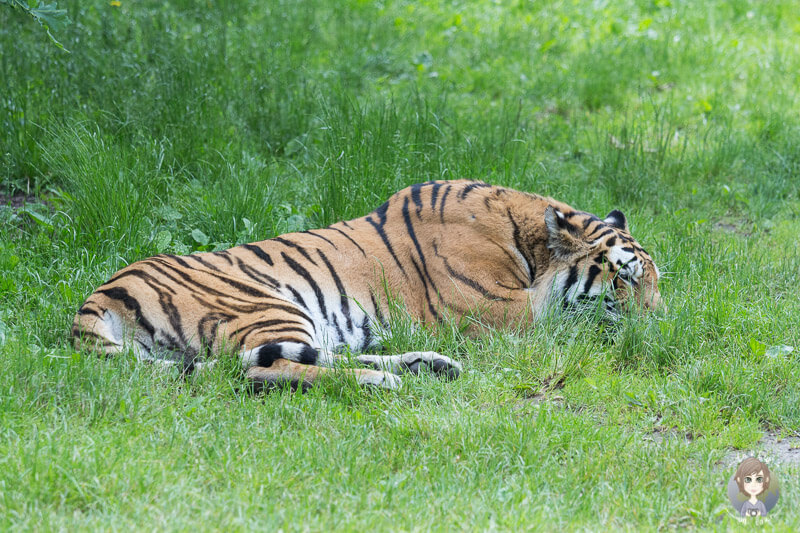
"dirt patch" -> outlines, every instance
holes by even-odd
[[[741,236],[746,238],[753,236],[753,224],[745,220],[739,220],[727,218],[713,223],[712,228],[717,231]]]
[[[732,449],[725,456],[715,463],[715,467],[720,470],[734,468],[746,457],[750,456],[754,453],[768,462],[788,466],[800,467],[800,436],[781,437],[777,432],[766,432],[759,441],[749,449]],[[666,442],[681,442],[689,444],[703,435],[697,435],[681,432],[676,429],[663,426],[656,426],[653,431],[644,436],[642,440],[659,445]]]
[[[791,464],[800,465],[800,437],[786,437],[779,440],[777,435],[773,433],[767,433],[760,443],[769,455],[774,455],[778,462]]]
[[[715,464],[722,468],[729,468],[736,467],[741,460],[755,452],[759,456],[766,460],[768,464],[778,464],[786,466],[800,467],[800,437],[794,436],[780,438],[778,433],[774,432],[765,432],[764,436],[755,444],[751,450],[732,450]]]
[[[653,431],[644,437],[644,440],[652,442],[659,445],[665,442],[681,442],[690,443],[696,438],[691,433],[678,431],[674,428],[669,428],[662,426],[656,426]]]
[[[10,207],[13,209],[18,209],[27,204],[37,204],[41,203],[34,196],[21,194],[9,195],[0,194],[0,206],[5,207]]]

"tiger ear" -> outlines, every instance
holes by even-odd
[[[628,231],[628,227],[626,218],[624,214],[620,211],[615,209],[610,212],[604,220],[605,223],[622,230]]]
[[[582,250],[586,247],[586,243],[580,239],[580,230],[575,226],[569,222],[563,212],[552,206],[548,206],[545,211],[545,221],[548,237],[547,247],[557,256],[562,257],[568,257]]]

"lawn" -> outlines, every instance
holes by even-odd
[[[0,530],[368,530],[396,531],[740,528],[724,490],[741,457],[759,452],[780,481],[781,498],[767,518],[776,530],[800,530],[800,461],[780,456],[763,440],[798,443],[800,424],[800,2],[640,0],[555,2],[307,1],[123,2],[62,2],[72,22],[53,34],[69,52],[57,48],[35,21],[0,4],[0,454]],[[528,331],[499,331],[472,339],[448,322],[431,331],[414,327],[398,308],[385,351],[435,350],[461,361],[466,373],[451,383],[429,376],[407,377],[399,391],[364,390],[337,376],[306,392],[248,393],[234,361],[185,379],[122,357],[106,360],[73,350],[68,334],[75,311],[88,295],[123,265],[154,254],[214,250],[364,215],[401,187],[430,179],[473,178],[548,195],[600,216],[617,207],[661,269],[666,313],[608,322],[556,312]]]

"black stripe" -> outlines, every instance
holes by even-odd
[[[302,349],[297,362],[307,365],[315,365],[318,357],[318,351],[310,346],[306,345]]]
[[[311,337],[307,330],[302,328],[298,327],[287,326],[287,327],[272,329],[269,330],[270,333],[289,333],[287,332],[301,333]]]
[[[290,286],[286,286],[290,291],[291,292],[296,303],[301,306],[308,310],[308,307],[301,295],[297,290]]]
[[[338,316],[336,313],[332,313],[332,321],[337,333],[337,339],[334,345],[344,344],[344,334],[338,320]]]
[[[328,269],[340,295],[340,303],[343,314],[346,320],[347,331],[352,332],[353,328],[350,309],[349,299],[347,295],[346,290],[340,278],[336,272],[333,266],[321,250],[317,250],[318,253]]]
[[[573,224],[566,219],[572,214],[574,214],[574,212],[566,215],[566,218],[562,219],[560,217],[556,217],[559,226],[564,229],[568,231],[572,236],[577,237],[581,236],[580,230]]]
[[[388,206],[388,201],[374,212],[379,218],[379,222],[377,223],[372,219],[372,215],[367,216],[365,220],[372,225],[381,238],[384,244],[397,265],[405,277],[408,278],[408,275],[397,257],[391,244],[383,228],[386,222],[386,209]]]
[[[588,275],[583,288],[583,293],[588,294],[597,276],[600,274],[601,270],[597,265],[591,265],[588,271]]]
[[[338,249],[336,245],[331,241],[325,237],[314,232],[310,230],[302,232],[302,233],[310,235],[318,238],[323,240],[329,244],[335,249]]]
[[[284,252],[280,252],[282,257],[289,267],[302,277],[309,285],[315,293],[322,316],[327,319],[327,312],[324,300],[324,295],[320,288],[306,269]]]
[[[428,294],[428,284],[430,284],[431,289],[436,293],[438,292],[434,283],[428,271],[426,259],[415,233],[411,219],[410,213],[408,207],[408,198],[405,198],[402,210],[402,213],[408,234],[412,241],[417,251],[425,278],[423,278],[423,282],[426,292],[426,297],[430,301]]]
[[[203,317],[198,323],[198,333],[201,339],[202,343],[212,346],[215,342],[220,324],[229,322],[235,318],[234,315],[215,312],[217,313],[211,313]],[[207,335],[205,330],[211,328]]]
[[[284,354],[285,347],[282,342],[271,342],[260,347],[257,352],[255,365],[262,367],[269,367],[278,359],[288,359]],[[299,342],[296,344],[302,344],[304,345],[297,357],[296,362],[307,365],[314,365],[317,360],[318,354],[317,350],[305,343]],[[293,341],[283,341],[286,342],[295,342]]]
[[[185,375],[193,373],[196,359],[199,357],[199,350],[178,341],[172,336],[163,330],[159,330],[157,336],[161,338],[154,339],[154,347],[157,351],[162,350],[172,352],[181,356],[181,361],[183,365],[183,374]]]
[[[375,297],[373,291],[370,291],[370,296],[372,303],[373,307],[375,310],[375,314],[377,322],[383,326],[387,326],[387,322],[383,314],[382,310]]]
[[[421,193],[422,184],[411,185],[411,198],[415,205],[416,209],[416,213],[419,218],[421,215],[422,205],[422,201],[420,193]]]
[[[431,313],[438,322],[439,319],[439,315],[434,307],[430,297],[427,283],[426,283],[421,270],[415,259],[411,257],[411,261],[418,275],[422,281],[425,289],[425,296],[428,307]]]
[[[584,220],[583,225],[583,229],[586,230],[591,223],[596,221],[600,223],[600,219],[593,215],[588,215],[586,219]]]
[[[142,280],[157,292],[160,291],[166,291],[176,295],[177,293],[174,288],[168,284],[161,281],[148,272],[137,267],[131,267],[118,274],[108,282],[101,287],[120,280],[126,277],[132,276]],[[149,267],[159,272],[159,271],[153,264],[148,264]]]
[[[254,254],[260,259],[265,262],[270,266],[273,266],[273,261],[269,255],[261,247],[251,244],[245,244],[241,246]]]
[[[390,201],[388,200],[375,209],[374,213],[377,214],[382,223],[385,223],[386,217],[387,212],[390,205]]]
[[[459,200],[464,200],[471,191],[478,188],[482,188],[491,187],[491,185],[481,182],[475,182],[470,184],[463,188],[459,195]]]
[[[276,343],[270,343],[260,347],[257,352],[255,366],[264,367],[270,367],[277,359],[281,358],[282,352],[282,348],[280,344]]]
[[[274,298],[272,294],[267,293],[249,284],[243,283],[225,274],[217,274],[213,272],[209,272],[207,273],[222,282],[250,296],[265,298]],[[181,276],[185,274],[177,271]],[[186,280],[192,280],[188,276]]]
[[[449,275],[480,293],[483,297],[493,301],[509,301],[509,298],[496,295],[492,293],[476,281],[454,270],[449,263],[447,258],[438,254],[438,247],[434,243],[434,251],[436,256],[441,258],[446,269]]]
[[[102,317],[99,312],[96,311],[92,309],[86,309],[85,307],[81,307],[77,312],[77,314],[82,316],[89,315],[97,316],[98,318],[102,318]]]
[[[518,258],[514,257],[506,248],[497,243],[492,242],[507,256],[512,265],[518,265]],[[527,281],[520,278],[514,271],[510,270],[510,272],[514,277],[517,281],[521,287],[528,287],[533,283],[529,280]]]
[[[189,343],[185,336],[185,334],[182,322],[182,316],[176,305],[174,303],[173,297],[170,293],[159,292],[159,303],[170,324],[178,338],[178,348],[180,351],[184,351],[189,348]]]
[[[137,323],[152,337],[155,333],[155,329],[152,325],[143,315],[139,302],[129,294],[127,290],[121,287],[115,287],[107,289],[98,289],[98,292],[105,295],[110,298],[122,302],[126,309],[134,311]]]
[[[432,185],[431,198],[431,209],[434,210],[439,191],[443,184],[439,183],[435,183],[435,181]]]
[[[510,298],[498,296],[492,293],[486,289],[476,281],[463,275],[453,270],[446,258],[443,258],[444,264],[448,272],[451,276],[472,288],[483,295],[482,296],[492,301],[509,301]]]
[[[223,250],[221,251],[211,252],[213,256],[221,257],[227,261],[229,265],[233,265],[233,262],[230,256],[230,254],[229,250]]]
[[[231,297],[226,299],[221,298],[211,301],[201,300],[204,304],[215,308],[219,311],[228,311],[240,314],[247,314],[258,313],[263,314],[265,310],[274,311],[283,311],[302,318],[305,320],[309,320],[308,316],[296,307],[282,299],[270,299],[273,301],[279,301],[288,305],[283,305],[275,304],[270,301],[261,301],[253,303],[243,303],[235,297]]]
[[[276,279],[268,275],[258,271],[252,268],[237,257],[237,266],[241,272],[253,280],[267,285],[276,289],[281,286],[280,282]]]
[[[362,322],[361,328],[364,333],[364,340],[362,344],[361,349],[363,351],[367,350],[371,345],[372,347],[373,336],[368,316],[365,316]]]
[[[189,254],[191,255],[183,256],[189,259],[195,260],[208,269],[213,270],[219,272],[220,270],[216,266],[209,263],[199,256],[194,254]]]
[[[229,296],[229,293],[224,293],[213,288],[204,285],[197,282],[183,272],[170,262],[160,258],[151,258],[146,266],[168,279],[172,284],[163,283],[147,273],[142,273],[149,277],[154,279],[154,283],[160,284],[174,294],[178,294],[172,286],[176,285],[189,291],[191,295],[196,297],[200,294],[207,294],[219,296]],[[178,273],[180,277],[173,275],[173,273]],[[168,271],[163,267],[169,267],[170,271]],[[197,290],[198,285],[203,290]]]
[[[565,284],[563,290],[563,294],[566,296],[570,288],[577,283],[578,277],[578,269],[576,265],[571,265],[568,276]]]
[[[591,233],[586,237],[592,239],[598,239],[610,234],[616,233],[615,230],[611,229],[604,225],[600,225]],[[596,235],[593,233],[604,227],[607,228],[600,233],[601,234]]]
[[[285,239],[281,237],[276,237],[271,240],[292,248],[296,249],[301,255],[315,266],[317,266],[317,264],[306,251],[304,248],[295,243]]]
[[[234,299],[233,302],[217,299],[216,303],[220,309],[243,314],[254,313],[263,313],[267,308],[270,312],[281,311],[297,317],[308,323],[312,322],[311,318],[299,308],[290,304],[282,299],[272,299],[272,300],[281,302],[286,305],[263,302],[260,302],[248,305],[237,305],[238,301]]]
[[[253,322],[239,328],[230,333],[231,337],[242,335],[243,338],[250,334],[257,329],[265,329],[277,325],[282,325],[295,324],[301,326],[305,325],[303,323],[289,320],[283,318],[279,319],[272,319]],[[306,330],[301,329],[300,331],[308,335]]]
[[[165,254],[161,256],[157,256],[152,259],[159,259],[165,257],[174,261],[181,266],[188,269],[192,268],[181,256]]]
[[[156,351],[161,350],[181,353],[181,347],[176,339],[167,332],[163,330],[159,330],[154,339],[154,345],[153,347]]]
[[[536,264],[531,262],[522,245],[520,229],[514,220],[509,209],[507,209],[507,215],[513,227],[513,237],[515,244],[515,246],[525,260],[529,268],[530,276],[530,285],[532,285],[536,279],[537,275]]]
[[[346,238],[360,250],[362,254],[366,257],[366,254],[363,248],[354,240],[348,235],[344,232],[337,228],[331,227],[327,228],[338,232]]]
[[[243,283],[226,275],[208,271],[206,271],[206,274],[213,277],[230,286],[250,296],[268,298],[272,296],[251,285]],[[230,294],[219,291],[196,281],[193,277],[177,268],[167,261],[159,259],[163,266],[168,266],[177,274],[188,283],[201,287],[203,291],[207,291],[219,296],[230,296]],[[187,288],[192,289],[192,287],[185,285]],[[169,276],[164,271],[163,274]],[[155,265],[151,266],[157,269]]]
[[[440,220],[443,224],[444,222],[444,213],[447,197],[451,191],[452,185],[447,185],[446,189],[441,201],[440,208]]]

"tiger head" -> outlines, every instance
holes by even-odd
[[[634,309],[655,310],[661,308],[661,297],[657,285],[660,274],[651,257],[630,234],[625,216],[618,210],[611,211],[604,220],[591,214],[577,211],[563,211],[551,205],[546,208],[545,219],[547,234],[547,244],[556,272],[552,288],[564,298],[566,304],[601,301],[606,312],[614,316],[620,312]]]

